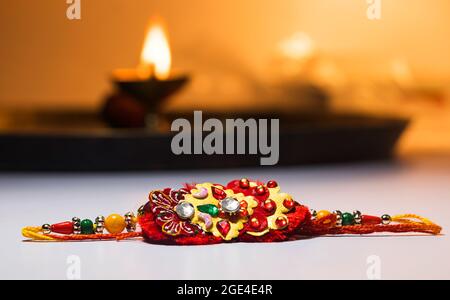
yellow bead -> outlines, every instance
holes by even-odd
[[[326,217],[332,214],[331,213],[331,212],[324,210],[317,212],[317,217],[315,218],[320,219]]]
[[[331,212],[323,210],[318,212],[317,213],[316,219],[319,220],[327,217],[332,214],[331,213]],[[325,224],[330,222],[332,221],[328,221],[323,224]]]
[[[116,234],[121,233],[123,232],[126,226],[125,219],[121,215],[115,214],[111,214],[113,215],[108,216],[105,221],[105,227],[108,232],[112,234]]]

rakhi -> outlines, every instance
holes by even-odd
[[[149,195],[149,201],[138,209],[138,214],[128,213],[123,216],[114,213],[107,217],[99,216],[94,220],[74,218],[70,221],[51,225],[47,224],[37,227],[26,227],[22,229],[22,236],[35,241],[57,241],[118,240],[142,238],[148,243],[172,245],[198,245],[217,244],[227,242],[279,242],[299,239],[303,237],[350,234],[366,234],[383,232],[394,233],[412,232],[438,235],[443,229],[429,220],[413,214],[405,214],[392,217],[386,214],[380,217],[363,214],[358,211],[352,213],[337,211],[330,212],[323,210],[316,212],[297,202],[290,195],[281,192],[278,183],[274,180],[265,183],[244,178],[239,180],[233,180],[225,186],[211,183],[189,184],[178,190],[169,188],[152,191]]]

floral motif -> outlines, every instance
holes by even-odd
[[[160,226],[162,231],[167,234],[172,236],[187,235],[194,235],[201,229],[196,225],[188,221],[180,219],[176,213],[175,210],[176,205],[185,198],[185,195],[189,193],[186,189],[175,190],[169,189],[162,191],[155,191],[150,194],[151,210],[156,217],[156,223]]]

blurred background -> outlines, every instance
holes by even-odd
[[[1,0],[0,17],[0,61],[0,127],[4,131],[21,126],[20,112],[39,111],[101,111],[108,96],[116,94],[112,79],[117,68],[133,68],[139,66],[150,19],[164,25],[172,56],[171,73],[187,75],[189,83],[166,100],[157,113],[175,113],[199,109],[222,112],[249,111],[284,111],[371,114],[412,120],[397,150],[403,155],[421,154],[450,155],[450,2],[446,0],[382,0],[381,20],[370,20],[367,16],[368,3],[364,0],[234,0],[220,1],[198,0],[109,0],[81,1],[81,20],[68,20],[65,13],[68,6],[64,0],[53,1]]]

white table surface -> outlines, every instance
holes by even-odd
[[[0,174],[0,223],[2,232],[0,274],[0,279],[67,279],[67,257],[74,255],[80,258],[81,279],[367,279],[368,257],[375,255],[380,259],[380,274],[382,279],[450,279],[450,242],[445,230],[450,227],[450,160],[423,160],[414,162],[345,165],[295,168],[212,171],[189,171],[142,173],[102,174]],[[235,244],[187,247],[150,245],[140,241],[111,242],[37,243],[24,242],[20,234],[21,227],[65,220],[75,216],[93,218],[98,214],[121,213],[137,208],[144,202],[149,191],[154,188],[175,187],[186,181],[207,181],[224,182],[242,176],[264,179],[276,179],[285,191],[292,194],[299,201],[317,209],[359,210],[372,214],[413,212],[429,217],[444,227],[444,236],[413,236],[323,237],[286,243],[264,244]]]

